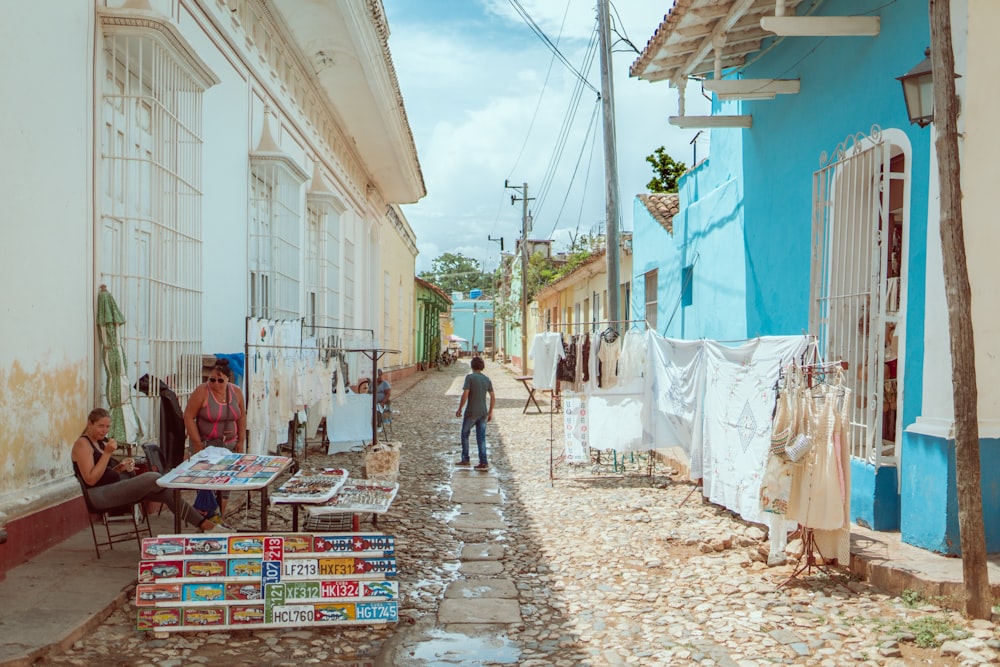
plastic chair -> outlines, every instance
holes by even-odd
[[[88,522],[90,526],[97,556],[100,560],[102,546],[113,551],[113,544],[134,539],[141,552],[143,536],[153,537],[149,520],[141,501],[109,509],[98,509],[93,506],[90,497],[90,489],[80,476],[76,474],[88,512]],[[106,539],[101,541],[95,528],[92,515],[99,515],[105,529]],[[125,524],[112,531],[112,524],[119,522]],[[123,522],[127,520],[131,522],[131,527]]]

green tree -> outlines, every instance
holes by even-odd
[[[653,193],[676,193],[678,188],[677,184],[679,179],[687,170],[687,166],[683,163],[675,160],[665,152],[665,147],[661,146],[655,150],[653,154],[646,156],[646,161],[653,167],[654,175],[653,179],[647,184],[647,188]]]
[[[482,271],[478,261],[464,256],[460,253],[444,253],[432,261],[432,267],[430,271],[420,272],[419,277],[438,286],[447,293],[460,292],[467,294],[470,290],[478,288],[489,294],[492,284],[492,275]]]

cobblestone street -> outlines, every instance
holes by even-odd
[[[641,463],[626,476],[575,480],[561,468],[559,480],[549,481],[550,415],[521,413],[526,393],[508,369],[486,362],[497,393],[496,416],[488,431],[492,471],[488,473],[457,471],[459,421],[455,417],[466,361],[400,384],[393,394],[394,439],[402,444],[399,494],[391,511],[379,520],[379,529],[395,536],[401,595],[399,625],[274,631],[199,633],[159,637],[135,631],[135,606],[127,603],[69,652],[44,659],[43,665],[286,665],[309,664],[344,665],[667,665],[951,665],[996,663],[1000,642],[993,622],[963,620],[962,616],[911,596],[893,598],[844,575],[839,583],[814,572],[778,589],[794,565],[766,566],[766,533],[701,500],[691,484],[673,476],[661,462],[649,476]],[[516,621],[499,623],[447,618],[442,605],[455,589],[460,597],[476,597],[475,587],[450,588],[484,579],[497,591],[509,579]],[[501,492],[496,503],[486,507],[458,501],[459,479],[475,479],[495,475]],[[326,456],[317,449],[309,452],[308,465],[341,467],[360,473],[360,453]],[[281,506],[272,510],[271,528],[290,529],[290,511]],[[234,520],[252,525],[256,517],[240,510]],[[493,557],[476,558],[470,544]]]

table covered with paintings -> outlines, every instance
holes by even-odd
[[[175,505],[179,502],[180,490],[248,491],[259,490],[261,494],[261,508],[268,507],[268,487],[293,463],[290,457],[256,455],[235,453],[225,449],[208,447],[162,476],[156,482],[163,487],[173,489]],[[267,511],[261,511],[261,531],[267,531]],[[175,513],[175,532],[181,533],[180,513]]]

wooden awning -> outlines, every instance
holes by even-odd
[[[775,0],[676,0],[676,4],[660,25],[639,57],[630,68],[630,76],[650,81],[672,80],[711,73],[715,68],[716,47],[720,52],[722,69],[741,66],[746,62],[749,55],[759,50],[764,39],[776,35],[761,28],[761,18],[775,15]],[[786,12],[793,15],[800,0],[784,0]]]

